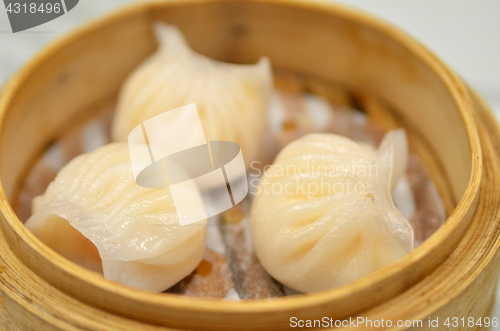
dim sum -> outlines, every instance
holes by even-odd
[[[102,270],[104,277],[134,287],[159,292],[168,288],[192,272],[202,259],[205,244],[206,220],[180,227],[177,213],[168,187],[158,189],[141,187],[135,183],[129,155],[129,146],[125,143],[113,143],[100,148],[91,153],[80,155],[67,164],[58,174],[44,194],[34,199],[32,216],[27,220],[26,227],[43,242],[65,257],[85,267],[98,271]],[[191,201],[200,197],[196,187],[185,185],[182,197]]]
[[[250,223],[255,251],[261,263],[270,274],[285,285],[302,292],[312,292],[328,289],[348,283],[396,261],[415,248],[412,227],[393,204],[391,192],[406,167],[407,151],[406,135],[403,130],[388,132],[377,151],[366,144],[357,143],[342,136],[325,133],[307,135],[289,144],[280,152],[272,166],[266,170],[262,176],[251,209]]]
[[[272,84],[272,75],[269,60],[263,57],[256,65],[245,65],[233,64],[216,61],[196,53],[190,49],[178,28],[157,23],[155,30],[159,44],[159,50],[141,64],[127,80],[122,89],[112,127],[112,137],[114,141],[126,141],[131,130],[146,120],[162,113],[195,102],[202,123],[206,139],[210,141],[232,141],[240,145],[246,165],[255,159],[263,136],[267,129],[268,117],[267,113],[270,100]],[[173,121],[170,125],[175,126],[180,124]]]

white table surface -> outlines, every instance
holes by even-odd
[[[500,119],[500,1],[496,0],[371,0],[336,0],[372,13],[398,26],[412,35],[432,50],[459,73],[469,83],[480,91],[493,108],[496,114]],[[29,30],[13,34],[10,28],[4,6],[0,4],[0,85],[43,46],[81,23],[125,4],[133,2],[132,0],[80,0],[79,4],[68,13],[54,20]],[[494,308],[494,316],[500,317],[500,301]],[[500,297],[500,289],[496,297]]]

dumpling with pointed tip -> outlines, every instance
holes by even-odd
[[[240,145],[247,166],[255,159],[263,137],[267,129],[268,115],[267,115],[272,87],[272,75],[269,60],[263,57],[256,65],[231,64],[214,60],[197,53],[190,49],[183,36],[177,28],[159,23],[154,26],[159,45],[159,49],[136,69],[126,81],[121,91],[116,113],[112,125],[112,137],[114,141],[126,141],[131,130],[146,120],[162,113],[195,102],[206,137],[208,141],[231,141]],[[172,122],[172,127],[179,124]]]
[[[406,133],[402,130],[388,132],[377,151],[368,145],[355,142],[342,136],[325,133],[307,135],[287,145],[280,153],[273,164],[262,176],[251,210],[250,221],[254,247],[260,261],[270,274],[285,285],[302,292],[314,292],[339,286],[360,278],[396,261],[414,249],[414,235],[412,227],[393,204],[391,192],[406,167],[407,152]]]
[[[65,257],[83,266],[96,271],[102,271],[105,278],[138,288],[159,292],[168,288],[192,272],[201,261],[204,251],[206,228],[206,220],[184,226],[180,225],[178,217],[169,188],[145,188],[136,184],[129,155],[129,146],[125,143],[113,143],[100,148],[91,153],[80,155],[67,164],[48,187],[44,194],[34,199],[33,214],[24,225],[43,242]],[[183,196],[190,199],[200,198],[196,186],[183,185]]]

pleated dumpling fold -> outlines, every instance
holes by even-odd
[[[272,74],[269,60],[263,57],[254,65],[231,64],[214,60],[197,53],[190,49],[180,31],[175,27],[157,23],[154,28],[160,48],[142,63],[129,77],[121,90],[117,109],[112,125],[112,137],[114,141],[126,141],[131,130],[145,121],[167,111],[192,103],[196,105],[207,141],[231,141],[240,145],[247,166],[255,159],[267,129],[268,111],[272,88]],[[172,127],[180,124],[172,121]]]
[[[392,199],[392,190],[405,169],[408,155],[406,137],[404,130],[388,132],[377,151],[368,145],[355,142],[345,137],[326,133],[307,135],[287,145],[280,153],[273,164],[262,176],[251,209],[250,219],[254,248],[261,263],[270,274],[285,285],[302,292],[314,292],[339,286],[360,278],[396,261],[414,249],[414,233],[412,227],[395,206]]]
[[[90,153],[81,155],[72,160],[62,169],[43,195],[34,199],[32,215],[26,223],[26,227],[43,242],[65,257],[83,266],[103,273],[105,278],[137,288],[159,292],[168,288],[192,272],[200,262],[204,253],[206,228],[206,220],[183,226],[179,224],[178,217],[169,188],[145,188],[136,184],[130,162],[129,149],[127,143],[113,143],[100,148]],[[187,199],[195,199],[200,196],[196,186],[190,187],[185,185],[183,195]]]

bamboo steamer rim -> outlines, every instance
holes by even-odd
[[[3,187],[0,187],[1,207],[3,218],[2,226],[12,229],[19,238],[27,243],[34,252],[63,272],[90,284],[97,289],[114,293],[133,300],[166,308],[172,307],[194,312],[247,313],[290,311],[296,309],[315,306],[349,297],[355,293],[365,291],[386,279],[403,273],[406,268],[416,264],[426,255],[439,248],[444,241],[474,209],[478,195],[481,177],[482,157],[478,134],[472,115],[473,109],[465,85],[452,71],[426,48],[406,34],[371,16],[342,5],[326,3],[321,1],[285,0],[242,0],[243,4],[251,2],[269,4],[275,4],[327,13],[352,22],[360,22],[371,29],[388,36],[399,44],[408,49],[427,65],[444,83],[453,97],[466,128],[472,154],[470,179],[467,188],[455,209],[441,228],[420,246],[397,263],[386,267],[352,283],[336,288],[312,294],[266,300],[249,300],[237,302],[229,302],[216,299],[204,299],[168,294],[158,294],[134,289],[103,279],[100,275],[68,262],[43,244],[22,225],[7,200]],[[92,21],[62,37],[43,49],[36,57],[32,59],[5,85],[0,96],[0,125],[2,125],[7,110],[17,89],[21,87],[31,72],[53,54],[77,38],[89,34],[107,24],[135,14],[152,11],[159,6],[171,6],[200,3],[222,3],[230,0],[186,0],[182,1],[137,3],[108,15]]]
[[[462,280],[454,282],[454,287],[451,293],[447,296],[440,297],[431,305],[424,309],[417,315],[413,318],[422,320],[436,311],[441,309],[447,305],[451,298],[456,298],[468,288],[477,278],[482,273],[490,267],[498,256],[498,252],[500,248],[500,236],[495,236],[493,234],[489,243],[490,246],[488,250],[485,250],[478,261],[466,271],[466,275]],[[497,135],[496,140],[489,137],[493,141],[488,141],[489,146],[485,149],[492,149],[497,148],[497,156],[492,158],[496,158],[497,164],[499,156],[498,153],[498,144],[500,132],[500,127],[497,122],[488,105],[481,95],[475,90],[468,86],[468,91],[472,99],[480,109],[476,113],[481,123],[481,128],[489,134],[494,133]],[[493,195],[497,194],[497,205],[500,191],[497,187],[497,191],[489,192]],[[499,207],[497,206],[493,215],[499,215]],[[489,227],[497,227],[494,220]],[[477,213],[475,217],[480,219],[482,215]],[[484,152],[485,156],[489,154],[488,152]],[[456,275],[459,277],[464,275]]]

